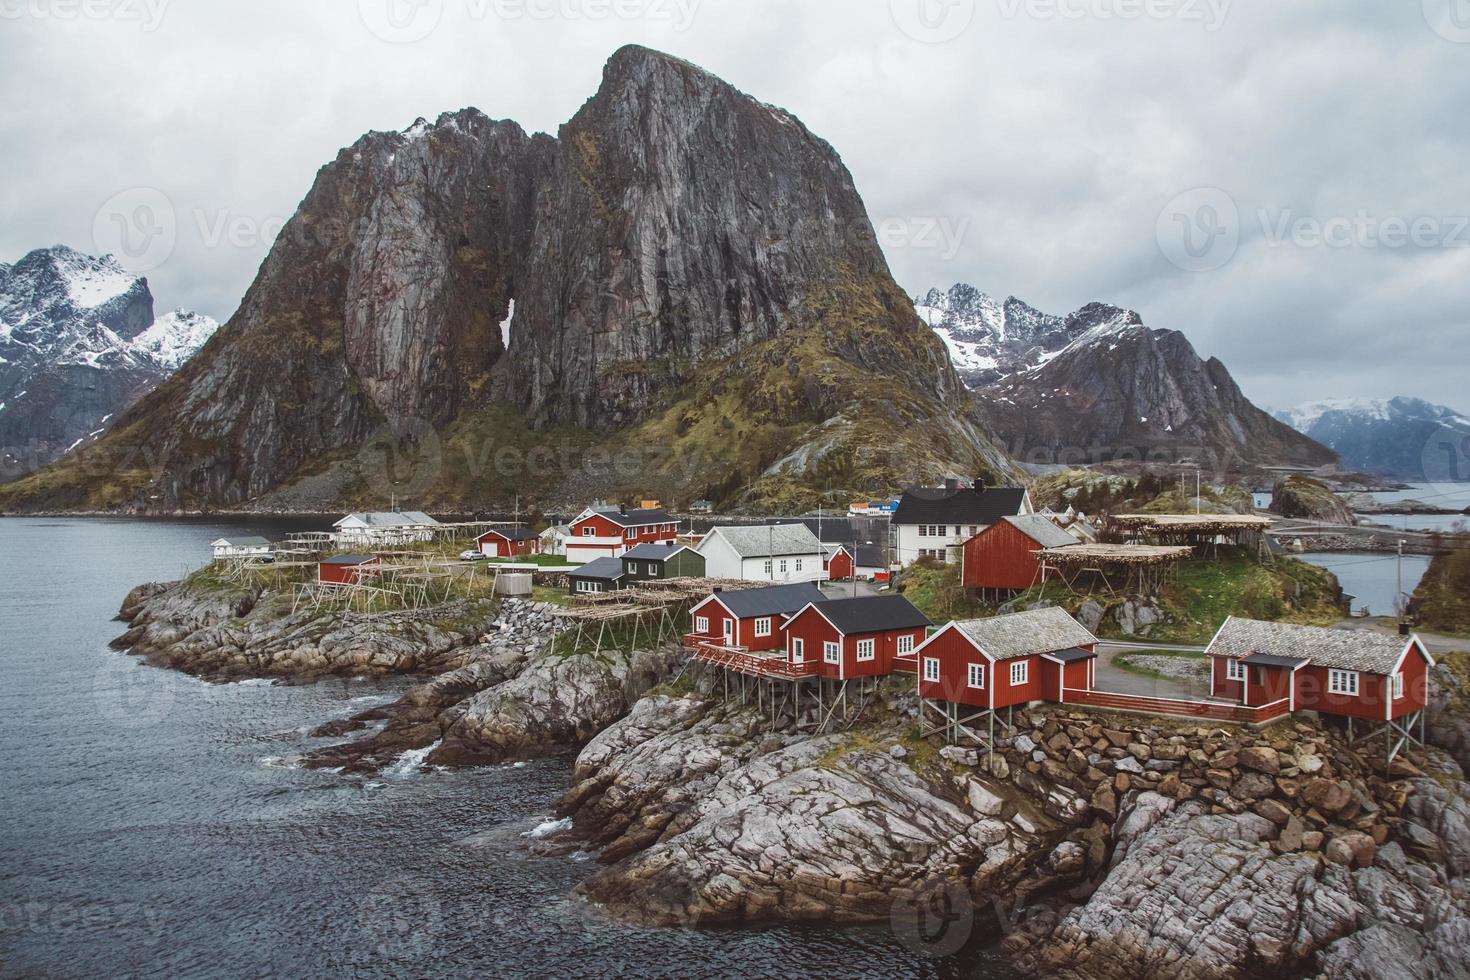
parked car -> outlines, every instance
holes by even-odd
[[[459,559],[463,561],[477,561],[486,559],[488,556],[479,550],[475,549],[471,549],[460,552]]]

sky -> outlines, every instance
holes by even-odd
[[[604,61],[622,43],[641,43],[694,61],[763,101],[789,109],[840,152],[862,194],[896,279],[911,295],[959,281],[1060,314],[1099,300],[1138,310],[1148,325],[1183,330],[1203,356],[1219,356],[1258,405],[1283,407],[1318,398],[1419,396],[1470,412],[1464,379],[1470,342],[1470,0],[433,0],[0,0],[0,55],[12,92],[0,110],[0,262],[58,241],[91,253],[110,251],[149,279],[159,310],[181,306],[227,319],[320,166],[367,130],[395,130],[467,105],[551,134],[596,90]]]

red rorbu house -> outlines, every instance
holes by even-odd
[[[1041,700],[1065,702],[1068,691],[1090,691],[1094,680],[1097,638],[1061,608],[1050,607],[983,619],[950,622],[927,639],[915,652],[918,668],[918,690],[921,700],[921,737],[942,731],[952,741],[963,735],[991,745],[996,710]],[[970,727],[984,721],[990,725],[988,734]],[[938,714],[943,722],[936,725],[928,716]]]
[[[914,671],[913,651],[924,641],[930,621],[904,597],[895,595],[832,599],[810,602],[785,621],[783,628],[788,661],[794,668],[815,660],[817,676],[843,681],[853,678],[885,676],[895,670]]]
[[[484,554],[491,557],[516,557],[534,554],[539,550],[539,536],[525,528],[516,527],[487,530],[476,539],[478,549]]]
[[[1005,516],[965,541],[961,550],[961,577],[964,587],[972,590],[1003,593],[1025,591],[1042,580],[1039,550],[1078,544],[1078,540],[1047,517],[1035,514]]]
[[[571,522],[566,551],[568,563],[585,563],[600,557],[617,557],[630,548],[643,543],[676,543],[678,522],[659,509],[632,509],[622,506],[589,508]]]
[[[823,570],[827,573],[827,579],[834,581],[841,581],[850,580],[855,575],[855,566],[853,557],[844,544],[824,544]]]
[[[1427,702],[1428,673],[1434,662],[1421,640],[1360,630],[1344,630],[1228,617],[1207,649],[1212,667],[1211,695],[1233,700],[1251,708],[1285,704],[1287,712],[1307,709],[1348,718],[1349,731],[1355,718],[1386,727],[1391,741],[1395,732],[1407,739],[1423,742],[1423,710]],[[1413,724],[1420,722],[1420,736],[1413,736]],[[1391,760],[1401,743],[1389,751]]]
[[[782,625],[787,618],[808,604],[825,600],[823,593],[811,582],[743,590],[729,591],[718,590],[691,608],[693,632],[685,637],[685,646],[693,648],[709,645],[751,652],[785,650],[785,638]]]
[[[356,554],[345,554],[324,559],[318,563],[318,582],[336,584],[352,585],[379,573],[381,562],[376,556]]]

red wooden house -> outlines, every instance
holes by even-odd
[[[476,539],[478,549],[487,556],[503,558],[524,556],[536,553],[539,549],[539,536],[525,528],[519,527],[491,528]]]
[[[1023,591],[1041,582],[1041,561],[1038,553],[1041,549],[1076,545],[1078,540],[1047,517],[1033,514],[1004,517],[963,542],[961,578],[966,589],[1006,592]]]
[[[381,561],[376,556],[357,554],[345,554],[326,558],[318,563],[318,581],[323,583],[342,584],[355,584],[364,579],[380,573]]]
[[[838,544],[824,544],[823,570],[827,573],[828,579],[834,581],[844,581],[852,579],[855,573],[855,565],[853,556],[846,545]]]
[[[917,649],[919,695],[952,722],[966,721],[993,710],[1039,700],[1065,701],[1066,690],[1090,691],[1094,678],[1096,638],[1062,609],[1051,607],[981,619],[949,622]],[[970,710],[967,717],[961,717],[961,706]]]
[[[815,660],[817,676],[838,680],[851,678],[885,676],[897,669],[914,670],[913,651],[924,641],[930,621],[902,595],[859,597],[810,602],[785,621],[784,630],[788,661],[793,667]]]
[[[825,597],[817,586],[810,582],[736,591],[717,591],[691,608],[693,632],[685,637],[685,646],[696,647],[703,643],[755,651],[785,649],[785,640],[782,625],[786,619],[809,603],[825,601]]]
[[[622,506],[589,508],[571,522],[567,550],[568,563],[584,563],[599,557],[617,557],[631,547],[645,543],[676,543],[678,522],[659,509],[632,509]]]
[[[1407,718],[1409,725],[1427,704],[1428,672],[1434,660],[1417,636],[1407,638],[1361,630],[1346,630],[1268,622],[1228,617],[1207,649],[1212,665],[1212,695],[1256,708],[1284,702],[1288,711],[1306,710],[1385,723]]]

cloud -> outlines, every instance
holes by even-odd
[[[130,188],[156,188],[172,207],[178,239],[167,261],[148,273],[157,301],[228,317],[319,167],[368,129],[393,129],[467,105],[551,133],[595,90],[605,58],[622,42],[646,43],[699,63],[761,99],[790,109],[843,155],[876,223],[938,220],[955,234],[884,238],[893,273],[910,293],[962,280],[1061,313],[1097,299],[1137,308],[1151,325],[1183,329],[1203,354],[1220,356],[1253,398],[1277,406],[1326,395],[1417,395],[1469,409],[1460,393],[1470,295],[1470,230],[1451,241],[1454,221],[1470,212],[1470,130],[1458,124],[1470,94],[1470,47],[1435,33],[1417,3],[1344,5],[1327,0],[1272,4],[1203,0],[912,0],[855,4],[841,0],[372,0],[315,6],[287,0],[185,4],[163,0],[105,0],[70,18],[66,0],[0,0],[0,51],[14,84],[0,112],[0,260],[58,241],[95,251],[94,219],[101,203]],[[1155,237],[1161,208],[1197,186],[1224,189],[1239,213],[1239,246],[1219,268],[1194,273],[1171,264]],[[1273,233],[1303,220],[1325,225],[1363,213],[1373,220],[1439,221],[1439,242],[1394,246],[1371,234],[1336,246]]]

